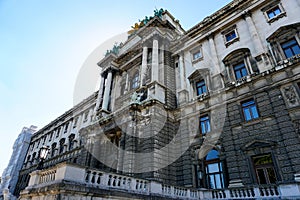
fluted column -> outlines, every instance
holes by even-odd
[[[258,33],[251,17],[251,13],[247,13],[243,16],[245,16],[245,19],[247,24],[249,28],[250,34],[254,44],[254,48],[257,54],[258,55],[262,54],[264,51],[262,43],[258,35]]]
[[[105,87],[103,100],[102,109],[104,110],[108,110],[109,101],[111,88],[112,82],[112,70],[109,70],[108,73]]]
[[[98,93],[98,95],[96,105],[94,111],[94,113],[98,110],[101,105],[100,104],[102,103],[103,97],[103,92],[105,81],[104,75],[103,77],[101,74],[100,87]]]
[[[140,86],[141,88],[145,83],[145,79],[147,71],[147,63],[148,65],[147,61],[148,49],[145,45],[143,48],[142,61],[141,75]]]
[[[218,58],[216,49],[213,37],[213,35],[210,35],[208,41],[209,39],[209,44],[211,52],[211,59],[214,66],[215,67],[214,72],[215,74],[219,74],[221,72],[220,63],[219,65],[219,60]]]
[[[153,41],[152,59],[152,81],[158,81],[158,77],[159,63],[158,46],[159,48],[158,41],[158,40],[154,38]]]

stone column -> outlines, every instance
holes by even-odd
[[[258,55],[262,54],[264,51],[262,43],[258,35],[258,33],[251,17],[251,13],[248,12],[244,14],[247,25],[249,28],[250,34],[254,44],[254,48],[257,54]]]
[[[154,38],[153,41],[152,58],[152,81],[158,81],[158,80],[159,75],[158,77],[159,66],[158,47],[159,47],[158,43],[158,39]]]
[[[103,96],[103,92],[105,81],[104,75],[103,77],[101,74],[100,87],[98,93],[98,95],[96,105],[94,110],[94,114],[95,114],[97,110],[98,110],[101,105],[100,105],[102,102],[103,98],[102,94]]]
[[[110,94],[112,82],[112,71],[113,70],[109,69],[106,82],[106,87],[105,85],[103,100],[102,109],[107,111],[108,109]]]
[[[183,59],[183,55],[180,55],[179,59],[179,63],[180,79],[180,89],[184,89],[186,88],[185,77],[184,64]]]
[[[140,87],[144,86],[142,85],[145,84],[145,79],[147,71],[147,63],[148,65],[147,61],[148,49],[145,45],[143,48],[142,61],[141,75],[140,86]]]
[[[213,35],[210,35],[208,41],[209,39],[209,44],[211,52],[211,59],[213,64],[215,68],[214,71],[213,69],[214,74],[219,74],[221,71],[219,61],[217,54],[217,53],[213,37]]]

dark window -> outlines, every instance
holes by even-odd
[[[237,80],[248,75],[246,67],[244,63],[244,62],[241,63],[234,66],[233,67],[235,75],[235,76]]]
[[[74,140],[75,136],[76,135],[72,134],[69,136],[69,150],[72,150],[74,146]]]
[[[56,138],[59,137],[60,132],[60,128],[58,128],[56,134]]]
[[[285,54],[286,58],[289,58],[294,56],[295,55],[300,54],[300,48],[295,38],[294,38],[290,40],[281,44],[281,46]]]
[[[237,36],[235,30],[230,31],[229,33],[225,34],[226,42],[228,42],[236,38]]]
[[[137,88],[138,88],[139,84],[139,74],[140,73],[136,72],[133,77],[132,79],[131,86],[132,89]]]
[[[198,96],[202,94],[207,92],[206,86],[204,80],[202,80],[196,83],[197,95]]]
[[[281,12],[281,8],[280,10],[279,6],[276,6],[266,12],[269,19],[275,18],[274,17],[279,15]]]
[[[242,107],[245,120],[247,121],[258,118],[259,117],[256,105],[254,100],[252,99],[247,101],[246,101],[242,103]]]
[[[277,180],[275,171],[272,159],[271,154],[266,154],[268,155],[263,155],[254,157],[252,158],[254,166],[257,179],[258,183],[261,184],[272,184],[276,183]]]
[[[68,127],[69,123],[66,123],[64,131],[64,133],[67,133],[68,129]]]
[[[59,153],[63,153],[64,152],[64,148],[65,140],[66,139],[62,138],[59,143],[60,143],[59,149]]]
[[[206,181],[208,188],[213,189],[219,189],[224,188],[224,180],[223,167],[221,162],[220,161],[218,152],[215,150],[211,150],[207,155],[205,159],[206,180]]]
[[[55,150],[56,150],[57,143],[53,143],[51,146],[51,156],[52,158],[55,154]]]
[[[209,116],[207,115],[200,117],[200,126],[201,134],[204,135],[209,132],[211,131]]]

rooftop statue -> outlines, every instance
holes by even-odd
[[[123,43],[122,42],[118,44],[116,41],[112,49],[111,50],[107,50],[105,54],[105,56],[110,55],[108,54],[114,53],[116,56],[118,54],[120,49],[123,45]]]
[[[156,9],[154,11],[154,16],[149,16],[151,17],[145,16],[146,17],[142,20],[139,20],[139,23],[135,23],[134,26],[131,26],[132,29],[129,31],[128,32],[129,35],[131,35],[136,32],[136,31],[144,26],[156,16],[160,18],[162,18],[163,11],[164,13],[165,11],[165,10],[161,8],[160,10]]]

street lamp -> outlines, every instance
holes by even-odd
[[[41,147],[39,156],[40,160],[39,165],[38,163],[38,168],[39,170],[42,169],[45,158],[46,160],[47,155],[49,152],[49,147],[45,146],[44,146],[42,147]]]

